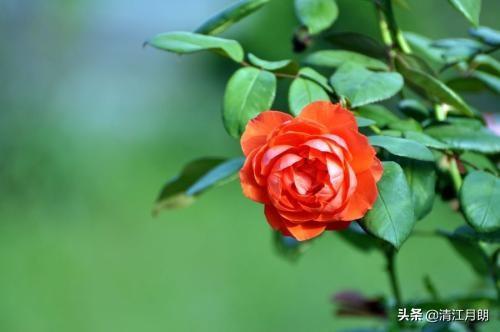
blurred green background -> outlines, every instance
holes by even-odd
[[[353,326],[372,326],[380,323],[374,320],[335,318],[329,296],[336,291],[355,289],[373,297],[390,293],[382,256],[376,253],[361,253],[345,244],[336,234],[325,234],[296,264],[283,260],[273,251],[271,233],[263,215],[262,207],[242,197],[237,181],[205,194],[194,206],[152,218],[150,212],[160,186],[190,160],[202,156],[239,156],[239,145],[226,134],[221,123],[220,107],[225,82],[236,66],[209,53],[182,57],[140,47],[143,41],[157,33],[172,30],[192,30],[207,17],[229,4],[232,0],[81,0],[3,0],[0,4],[0,85],[0,332],[119,331],[330,331]],[[429,274],[443,295],[464,293],[479,286],[474,273],[443,241],[429,238],[411,238],[401,251],[398,262],[404,298],[422,298],[427,295],[421,279]],[[290,57],[290,39],[296,25],[291,0],[276,0],[226,33],[226,37],[239,39],[247,50],[269,60]],[[438,38],[466,35],[468,23],[443,0],[407,0],[408,9],[400,8],[396,12],[403,28]],[[338,0],[341,13],[335,31],[354,30],[376,36],[378,32],[372,7],[368,1]],[[421,229],[443,228],[452,230],[461,223],[447,205],[437,202],[432,215],[417,226]],[[499,1],[483,0],[482,24],[498,28]],[[487,93],[472,100],[487,112],[499,107]],[[278,102],[276,108],[284,108],[286,103]]]

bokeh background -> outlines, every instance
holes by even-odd
[[[187,162],[200,156],[239,156],[239,145],[225,133],[221,122],[220,107],[225,83],[236,66],[209,53],[181,57],[142,47],[143,41],[159,32],[192,29],[232,0],[49,0],[4,0],[0,1],[0,249],[0,332],[222,331],[333,331],[347,327],[379,325],[376,320],[335,318],[330,300],[331,293],[352,289],[374,296],[389,294],[383,259],[378,253],[362,253],[344,243],[336,234],[323,235],[295,264],[280,258],[273,249],[271,232],[264,219],[261,207],[242,197],[237,181],[209,192],[190,208],[165,213],[152,219],[150,208],[161,186]],[[428,274],[443,295],[464,293],[479,286],[474,273],[443,241],[429,238],[411,238],[401,251],[398,262],[404,298],[422,298],[427,296],[422,280]],[[225,37],[240,39],[246,49],[266,59],[289,58],[291,53],[290,39],[296,25],[291,0],[277,0],[225,33]],[[468,24],[445,0],[407,0],[408,7],[396,10],[402,27],[435,38],[466,36]],[[378,32],[374,13],[369,1],[338,0],[341,14],[334,31],[354,30],[376,36]],[[445,203],[436,202],[433,214],[418,225],[419,229],[453,229],[462,223]],[[498,0],[483,0],[482,23],[498,29],[500,8]],[[497,112],[498,104],[490,94],[469,99],[486,111]],[[483,330],[499,331],[498,325],[491,324]],[[286,108],[286,103],[278,102],[276,108]]]

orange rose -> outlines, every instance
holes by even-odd
[[[249,122],[241,139],[242,149],[247,159],[240,173],[240,178],[244,194],[250,199],[265,204],[265,215],[272,228],[302,241],[318,236],[325,230],[335,230],[347,228],[350,222],[361,218],[372,207],[378,196],[377,184],[382,174],[383,168],[367,138],[359,132],[355,118],[350,112],[339,105],[326,102],[316,102],[305,107],[301,114],[295,118],[285,113],[274,111],[263,112]]]

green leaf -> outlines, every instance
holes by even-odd
[[[380,134],[384,136],[387,136],[401,138],[403,135],[404,134],[400,131],[396,130],[382,130]]]
[[[400,120],[396,115],[385,107],[381,105],[377,105],[366,105],[358,108],[356,111],[362,117],[374,120],[379,127],[383,127],[393,122],[396,122]]]
[[[450,38],[438,40],[432,43],[432,46],[444,49],[443,55],[445,62],[450,64],[461,61],[467,61],[483,49],[483,45],[480,43],[474,40],[462,38]]]
[[[481,0],[448,0],[466,19],[474,25],[477,26],[479,25],[479,19],[481,8]]]
[[[441,67],[444,63],[443,55],[444,51],[440,49],[435,48],[431,46],[433,41],[421,35],[411,32],[404,32],[404,36],[411,48],[414,53],[419,56],[426,60],[435,68]]]
[[[496,94],[500,94],[500,78],[494,75],[477,70],[471,73],[471,77],[472,77],[480,81],[486,87]]]
[[[331,78],[331,83],[338,95],[348,99],[352,107],[357,107],[391,98],[403,88],[403,78],[399,74],[394,72],[388,73],[384,73],[374,72],[355,64],[346,63],[339,68]]]
[[[420,102],[414,99],[405,99],[401,101],[400,101],[398,105],[399,110],[409,116],[414,117],[421,120],[428,118],[430,116],[430,112],[428,108]]]
[[[356,120],[358,127],[367,127],[376,124],[376,122],[370,119],[365,118],[356,116]]]
[[[432,163],[409,159],[397,160],[403,169],[412,194],[412,198],[414,205],[415,217],[419,220],[425,217],[432,209],[435,197],[436,173]]]
[[[169,181],[163,188],[156,202],[153,213],[157,214],[162,210],[183,207],[192,203],[196,196],[213,187],[224,183],[232,179],[242,166],[245,158],[226,159],[220,158],[202,158],[191,162],[185,166],[180,175]]]
[[[415,141],[401,138],[386,136],[370,136],[369,139],[371,145],[383,148],[388,151],[392,154],[397,156],[414,159],[425,161],[434,161],[435,159],[432,153],[426,146],[419,143]]]
[[[433,67],[432,67],[424,60],[418,56],[414,54],[405,54],[401,53],[396,56],[401,59],[399,59],[399,61],[404,62],[407,67],[412,69],[426,73],[432,76],[432,77],[436,77],[436,72]]]
[[[289,103],[290,109],[292,114],[296,116],[300,114],[304,107],[313,102],[318,101],[330,101],[329,95],[325,91],[321,86],[314,82],[308,79],[297,77],[292,83],[290,87],[289,94]]]
[[[468,76],[458,76],[450,78],[446,81],[446,85],[455,91],[460,92],[477,92],[482,91],[488,88],[479,80],[475,78]]]
[[[364,252],[370,251],[374,249],[382,249],[385,242],[384,242],[370,234],[364,231],[358,222],[352,222],[347,229],[341,231],[335,232],[337,234],[347,242],[353,246],[359,249]]]
[[[360,53],[377,58],[385,58],[387,53],[386,47],[377,41],[370,37],[365,35],[353,32],[341,32],[339,33],[332,33],[328,35],[325,39],[334,45],[340,48]]]
[[[362,221],[362,226],[370,233],[390,243],[396,248],[400,248],[403,243],[409,236],[413,228],[416,221],[414,214],[410,188],[409,187],[403,171],[397,163],[393,162],[384,162],[384,171],[382,179],[378,182],[379,196],[373,207],[365,216]]]
[[[469,168],[469,172],[475,168],[492,172],[496,174],[498,170],[494,163],[485,156],[485,155],[468,151],[460,154],[460,159],[467,169],[471,164],[474,168]]]
[[[500,179],[491,174],[481,171],[475,171],[467,174],[460,192],[460,199],[463,211],[469,224],[475,229],[480,232],[488,232],[495,231],[500,229]]]
[[[197,33],[211,35],[222,33],[237,22],[256,11],[269,2],[271,0],[243,0],[237,2],[223,10],[205,22],[198,28],[196,30]]]
[[[445,60],[446,64],[450,64],[451,65],[461,61],[468,62],[478,51],[478,50],[466,47],[458,47],[456,48],[450,49],[445,51],[443,56]]]
[[[338,16],[338,8],[335,0],[295,0],[295,8],[296,14],[302,24],[308,28],[310,34],[317,34],[330,27],[334,23]]]
[[[484,128],[484,125],[482,121],[476,118],[467,118],[451,116],[448,116],[445,121],[446,123],[462,127],[471,128],[469,129],[478,130]]]
[[[484,72],[485,72],[498,76],[500,76],[500,62],[498,61],[494,58],[488,55],[484,54],[479,54],[472,60],[471,67],[478,69]]]
[[[235,138],[239,138],[244,130],[248,121],[262,112],[270,109],[274,101],[276,93],[276,78],[272,73],[254,68],[246,67],[238,70],[230,79],[227,85],[223,105],[223,119],[225,127],[228,133]]]
[[[500,138],[486,129],[476,129],[454,125],[445,125],[443,126],[437,126],[431,127],[425,130],[425,133],[437,139],[446,143],[450,148],[459,150],[481,152],[487,154],[494,154],[500,152]]]
[[[435,139],[428,135],[420,132],[410,131],[405,131],[404,134],[405,138],[417,142],[426,146],[430,148],[432,148],[440,150],[445,150],[450,149],[448,145],[440,141]]]
[[[476,240],[460,233],[456,231],[452,233],[444,231],[438,231],[438,234],[448,239],[450,243],[457,252],[468,262],[475,272],[482,276],[488,275],[489,271],[489,265],[488,258]]]
[[[477,28],[473,28],[469,29],[469,33],[474,37],[480,40],[484,43],[491,46],[496,47],[500,46],[500,31],[495,30],[488,27],[479,27]]]
[[[305,67],[300,70],[299,75],[304,78],[311,80],[320,85],[321,85],[324,90],[333,93],[333,89],[329,86],[328,81],[328,79],[313,69],[308,67]]]
[[[244,57],[244,52],[241,46],[237,41],[187,32],[170,32],[157,35],[147,42],[150,45],[156,48],[163,50],[180,54],[186,54],[209,50],[228,57],[237,62],[243,61]]]
[[[431,46],[445,49],[458,48],[469,48],[477,50],[482,48],[482,44],[474,40],[465,38],[445,38],[447,39],[442,39],[432,42]]]
[[[250,63],[262,69],[270,71],[281,71],[279,72],[295,75],[299,70],[299,66],[296,62],[292,60],[270,61],[264,60],[259,58],[251,53],[249,53],[248,56]]]
[[[310,65],[333,68],[337,68],[346,63],[353,63],[361,66],[367,68],[377,70],[389,70],[388,66],[383,62],[379,60],[357,53],[349,51],[339,50],[323,50],[310,54],[307,58],[306,56],[305,62]]]
[[[484,72],[477,70],[470,73],[466,76],[462,76],[451,78],[447,83],[450,87],[459,91],[474,92],[485,90],[489,90],[493,93],[500,94],[500,80],[497,76]]]
[[[407,62],[403,58],[398,56],[397,59],[397,63],[398,67],[405,78],[405,80],[413,86],[423,91],[429,99],[437,103],[446,104],[461,114],[468,116],[472,116],[475,114],[460,96],[438,79],[420,70],[413,69],[409,67]]]
[[[419,122],[411,118],[407,118],[402,120],[396,121],[389,124],[389,128],[392,129],[402,131],[415,131],[422,132],[422,127]]]

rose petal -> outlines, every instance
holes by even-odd
[[[261,161],[261,170],[262,168],[264,175],[273,160],[278,157],[285,152],[293,148],[293,146],[286,145],[283,145],[279,146],[275,146],[268,149],[263,155]]]
[[[331,133],[335,133],[338,129],[353,128],[351,129],[357,128],[357,124],[355,118],[351,112],[341,107],[341,104],[334,104],[324,101],[319,101],[310,104],[303,109],[299,116],[300,119],[305,119],[313,121],[327,127]]]
[[[300,241],[304,241],[318,236],[326,230],[326,225],[314,222],[309,223],[295,224],[290,223],[286,223],[287,230],[291,233],[294,238]]]
[[[370,171],[368,171],[357,174],[357,182],[358,184],[356,190],[350,198],[344,210],[340,214],[340,219],[346,221],[357,220],[364,216],[369,209],[371,209],[378,196],[378,191],[374,177]]]
[[[353,130],[348,129],[338,132],[338,136],[344,139],[348,146],[349,151],[353,158],[349,162],[353,169],[357,173],[365,171],[371,167],[375,158],[376,153],[373,147],[369,143],[367,137]]]
[[[239,173],[241,186],[242,186],[243,194],[250,199],[261,203],[265,203],[269,201],[267,193],[260,185],[256,183],[254,176],[252,164],[253,156],[256,151],[253,151],[250,156],[246,160],[242,168]]]
[[[383,172],[383,168],[382,164],[379,159],[375,158],[374,161],[374,162],[371,168],[371,171],[374,178],[375,182],[377,182],[381,179]]]
[[[355,173],[349,165],[345,165],[344,172],[344,180],[335,195],[333,199],[326,204],[323,208],[321,215],[316,219],[319,221],[326,221],[334,219],[340,219],[337,215],[340,211],[344,210],[348,202],[349,197],[353,195],[357,186],[357,181]]]
[[[261,112],[257,117],[249,121],[241,138],[241,144],[244,155],[249,156],[250,152],[260,147],[266,143],[268,134],[269,134],[284,123],[293,119],[291,115],[282,112],[274,111]]]
[[[383,168],[367,138],[359,133],[354,115],[340,106],[325,102],[316,102],[306,107],[300,116],[295,118],[283,113],[271,111],[263,113],[249,123],[241,141],[242,147],[247,159],[240,173],[244,194],[250,198],[264,203],[266,217],[271,227],[286,235],[290,235],[299,240],[305,240],[319,235],[326,229],[333,230],[346,228],[352,220],[361,218],[373,205],[378,195],[376,183],[382,175]]]
[[[300,195],[304,195],[309,192],[312,186],[312,180],[306,173],[298,171],[295,171],[293,175],[294,184],[297,190],[297,191]]]
[[[272,169],[272,172],[275,172],[280,171],[291,166],[296,163],[301,161],[303,158],[298,155],[291,153],[287,153],[279,158],[275,163]]]
[[[279,131],[277,132],[277,136],[281,135],[285,133],[299,133],[311,135],[320,135],[328,133],[328,129],[324,124],[302,119],[302,118],[298,117],[280,127]]]
[[[323,138],[325,138],[335,143],[339,146],[343,148],[344,150],[348,152],[348,146],[344,139],[336,135],[330,134],[324,134],[320,136]]]
[[[329,178],[329,181],[335,191],[338,191],[344,180],[344,170],[332,157],[326,159]]]
[[[294,132],[284,132],[277,135],[270,139],[269,144],[271,146],[282,145],[286,145],[299,146],[304,142],[311,138],[311,135],[307,133],[298,132],[292,131]]]
[[[271,205],[265,205],[265,207],[264,212],[269,225],[274,229],[283,233],[287,233],[284,235],[288,235],[290,234],[285,226],[285,222],[283,218],[278,214],[275,208]]]
[[[267,179],[267,175],[261,168],[261,162],[264,155],[267,150],[267,146],[266,145],[254,150],[256,154],[250,153],[252,154],[246,158],[249,159],[253,159],[252,164],[254,177],[256,182],[259,186],[265,186],[266,184]]]

